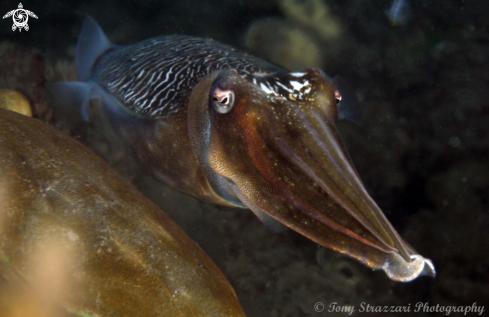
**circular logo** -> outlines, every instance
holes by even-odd
[[[322,312],[324,309],[325,308],[323,303],[321,302],[317,302],[314,306],[314,310],[317,312]]]
[[[15,25],[20,28],[20,27],[24,27],[27,23],[28,19],[28,16],[25,10],[19,9],[15,11],[15,12],[13,15],[13,20]]]

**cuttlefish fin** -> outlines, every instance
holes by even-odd
[[[76,47],[76,55],[75,60],[78,80],[84,82],[89,81],[91,70],[98,57],[108,50],[115,47],[107,38],[103,31],[93,18],[87,15],[83,23],[80,35]]]
[[[97,97],[104,93],[103,89],[93,83],[89,82],[91,69],[98,57],[106,51],[115,46],[110,43],[100,27],[88,14],[83,23],[82,28],[77,44],[75,61],[78,81],[61,82],[53,83],[46,83],[45,86],[53,95],[53,104],[56,110],[67,117],[71,116],[72,109],[79,110],[84,120],[88,122],[89,112],[89,100]]]
[[[45,86],[53,95],[53,105],[57,113],[64,113],[64,117],[71,117],[73,110],[80,112],[84,120],[88,121],[89,100],[91,99],[91,95],[92,85],[88,83],[84,82],[71,81],[69,82],[46,83]]]
[[[75,61],[78,81],[51,83],[46,83],[45,87],[53,93],[53,104],[59,112],[68,112],[72,109],[78,109],[86,122],[89,118],[89,103],[90,99],[98,99],[111,114],[125,115],[134,113],[125,107],[119,100],[90,78],[92,69],[98,58],[107,51],[119,47],[110,42],[98,24],[88,14],[83,23],[80,35],[77,44]]]
[[[69,117],[74,110],[79,111],[85,121],[89,121],[89,103],[91,99],[98,99],[111,114],[117,114],[123,116],[132,112],[121,104],[121,103],[117,98],[106,91],[98,85],[90,82],[85,82],[71,81],[69,82],[46,83],[45,86],[53,95],[53,105],[57,113],[62,113],[65,117]]]

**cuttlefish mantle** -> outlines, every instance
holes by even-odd
[[[354,167],[336,127],[337,121],[347,107],[342,102],[340,86],[320,70],[314,68],[292,73],[230,47],[211,40],[181,36],[161,36],[127,46],[115,46],[109,42],[98,25],[90,18],[86,18],[77,46],[77,62],[78,82],[51,84],[51,89],[60,104],[76,101],[87,117],[88,99],[99,98],[101,111],[129,149],[149,173],[167,185],[208,202],[228,206],[250,208],[264,223],[285,225],[319,244],[353,257],[371,268],[384,270],[391,280],[410,281],[421,275],[435,276],[435,269],[430,260],[422,257],[401,238],[366,191]]]

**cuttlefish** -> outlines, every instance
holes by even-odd
[[[57,104],[80,104],[82,116],[88,118],[89,99],[99,99],[100,110],[142,166],[158,180],[180,191],[214,204],[251,209],[267,226],[275,230],[288,227],[322,245],[352,257],[374,269],[382,269],[394,281],[410,281],[421,275],[436,275],[432,262],[420,255],[402,239],[364,188],[337,129],[337,121],[345,107],[337,84],[320,69],[313,68],[291,73],[269,63],[212,40],[185,36],[163,36],[149,39],[133,45],[119,46],[111,44],[95,21],[87,16],[77,44],[76,62],[78,81],[50,84]]]

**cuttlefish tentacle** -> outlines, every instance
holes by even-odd
[[[267,131],[263,131],[268,135],[259,135],[256,133],[251,133],[247,134],[247,144],[252,150],[252,158],[258,170],[265,178],[268,183],[275,184],[279,191],[280,195],[287,198],[299,209],[313,219],[322,223],[333,229],[349,236],[371,246],[386,252],[398,251],[389,245],[392,241],[385,242],[385,239],[381,238],[379,234],[371,229],[373,224],[361,219],[362,214],[358,212],[353,212],[351,207],[346,204],[350,202],[356,210],[358,210],[350,197],[341,191],[341,183],[346,178],[343,172],[344,168],[339,160],[335,160],[327,146],[316,146],[322,143],[315,128],[310,125],[307,118],[300,118],[305,127],[305,130],[312,135],[311,139],[306,138],[306,140],[313,140],[314,144],[303,144],[304,138],[297,139],[299,143],[293,151],[288,143],[284,141],[284,134],[277,134],[278,129],[272,121]],[[271,139],[275,141],[278,148],[285,158],[297,165],[304,175],[309,176],[311,182],[316,182],[330,197],[353,217],[358,223],[356,227],[354,231],[350,230],[346,226],[352,227],[355,222],[351,219],[345,216],[338,223],[331,220],[334,215],[328,216],[318,212],[298,195],[297,195],[279,179],[284,175],[278,174],[267,165],[269,159],[260,146],[254,148],[254,145],[264,143],[261,141],[268,137],[270,133]],[[317,164],[326,156],[328,165],[333,166],[332,171],[334,172],[336,180],[331,178],[332,173],[324,170]],[[353,231],[363,232],[366,228],[376,238],[375,242],[371,242]],[[303,153],[306,148],[310,155],[303,158],[309,162],[306,162],[295,153]],[[323,158],[316,155],[315,147],[318,148]],[[356,189],[350,184],[345,184],[350,188]],[[290,179],[299,179],[296,177],[290,177]],[[325,182],[329,182],[330,186],[327,186]],[[319,172],[321,177],[317,176]],[[338,196],[343,193],[342,197]]]
[[[400,240],[400,238],[385,218],[383,214],[375,203],[366,192],[362,184],[350,162],[346,152],[343,151],[344,147],[336,128],[329,120],[323,121],[319,117],[316,110],[311,110],[310,112],[316,120],[313,125],[303,113],[302,122],[308,122],[306,130],[315,136],[310,139],[306,138],[305,140],[310,142],[303,147],[309,149],[313,159],[309,166],[316,166],[316,170],[320,176],[311,171],[307,164],[300,164],[316,183],[346,211],[358,221],[367,229],[374,228],[382,234],[382,238],[374,229],[369,231],[390,251],[399,251],[407,261],[409,256],[403,245],[399,241],[395,242],[391,237],[394,236],[394,240]],[[328,170],[320,167],[317,163],[323,160],[328,160],[327,166],[333,166]],[[366,218],[370,213],[358,212],[361,207],[375,213],[375,217]],[[282,142],[282,148],[288,145],[284,142]],[[294,154],[290,148],[285,151]],[[324,137],[318,137],[317,134],[324,134]],[[397,247],[390,247],[394,245]]]
[[[188,109],[188,131],[193,150],[208,179],[223,196],[233,197],[258,214],[262,212],[320,244],[349,255],[373,268],[382,269],[394,280],[409,281],[421,274],[434,275],[432,263],[418,255],[400,237],[367,193],[353,166],[335,125],[334,90],[327,86],[329,79],[314,69],[303,74],[318,84],[302,102],[292,102],[283,98],[274,98],[263,94],[259,88],[242,78],[236,71],[228,70],[213,73],[200,81],[193,90]],[[217,86],[220,90],[234,91],[234,108],[225,114],[214,110],[210,96]]]
[[[313,123],[298,109],[306,131],[313,137],[309,138],[300,138],[300,144],[304,149],[308,149],[310,156],[303,158],[311,160],[308,164],[301,162],[299,165],[321,188],[352,216],[368,228],[366,224],[375,225],[365,218],[363,214],[353,213],[351,206],[357,207],[354,200],[349,197],[348,192],[355,193],[357,197],[360,196],[358,190],[356,175],[354,171],[342,151],[336,135],[332,135],[332,129],[335,130],[335,127],[326,127],[323,122],[318,130]],[[300,149],[296,151],[291,150],[287,143],[282,141],[280,148],[286,153],[293,156],[295,162],[297,160],[295,152],[301,152]],[[320,162],[326,160],[328,163],[327,167],[332,166],[328,170],[320,166]],[[384,240],[375,232],[370,232],[381,241]],[[309,166],[315,167],[316,174]],[[279,137],[275,137],[276,140],[284,140]],[[318,135],[321,133],[326,134],[324,137]],[[325,180],[331,185],[326,185]]]
[[[277,140],[277,144],[282,153],[285,155],[303,171],[305,175],[307,175],[312,179],[310,180],[317,183],[329,196],[346,210],[354,218],[364,227],[368,229],[365,222],[356,214],[335,194],[335,190],[328,187],[324,181],[314,171],[291,150],[287,143],[282,140]],[[390,246],[375,232],[369,230],[372,235],[376,238],[378,243],[382,244],[382,246],[375,244],[342,226],[335,223],[327,217],[319,215],[315,215],[315,218],[332,228],[336,230],[344,233],[362,242],[385,252],[389,252],[396,251],[396,249]],[[315,214],[312,212],[308,212],[308,214]]]
[[[358,216],[368,229],[367,223],[377,229],[382,235],[383,239],[395,247],[405,260],[409,261],[410,257],[408,249],[410,249],[388,221],[380,209],[367,192],[354,168],[345,146],[335,125],[329,120],[321,120],[320,116],[315,109],[310,112],[316,119],[321,132],[325,133],[324,139],[327,145],[329,139],[332,144],[333,150],[324,152],[336,154],[338,162],[342,164],[342,168],[337,168],[330,171],[329,175],[334,171],[343,171],[335,184],[342,187],[342,193],[348,193],[348,189],[355,191],[355,197],[342,197],[336,200],[347,211],[353,215]],[[352,212],[347,203],[350,203],[370,212]],[[372,212],[376,217],[368,217]],[[360,201],[362,207],[358,206]],[[377,233],[371,232],[375,235]]]

